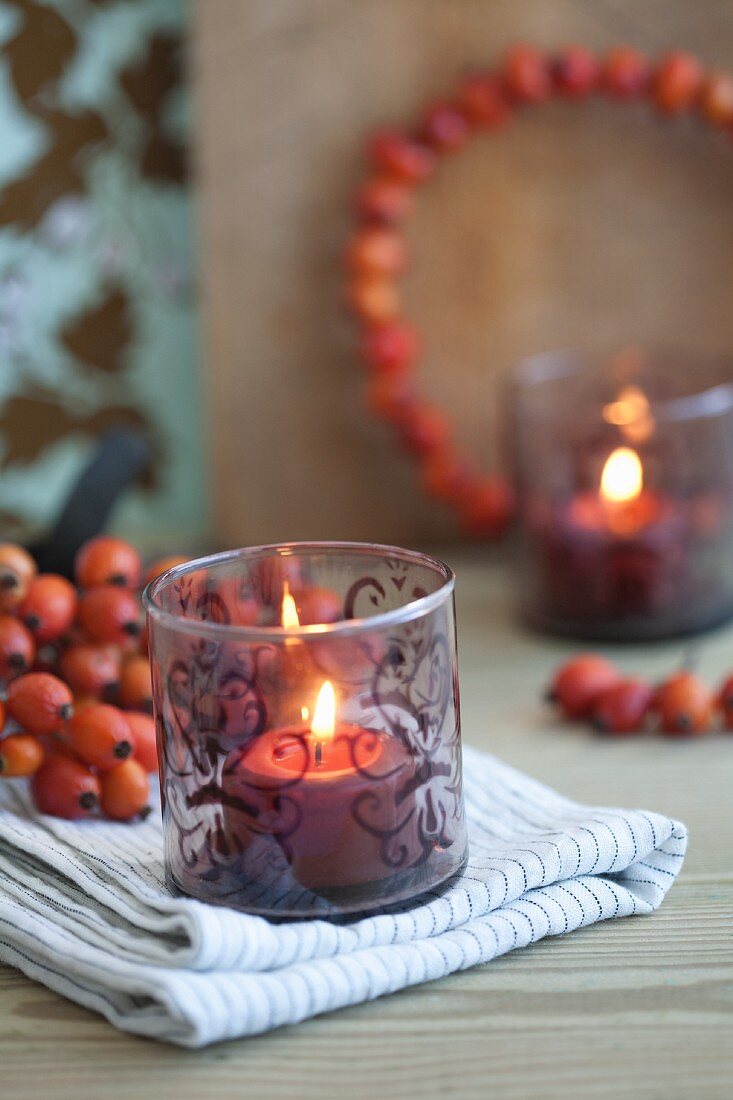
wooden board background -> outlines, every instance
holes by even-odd
[[[654,53],[678,45],[694,50],[711,66],[733,65],[733,7],[725,0],[552,0],[197,0],[194,29],[206,362],[216,539],[228,544],[306,537],[352,537],[417,543],[453,532],[451,519],[421,496],[414,466],[400,454],[390,433],[362,412],[362,376],[340,305],[340,261],[353,187],[360,176],[361,137],[376,123],[409,121],[428,99],[446,94],[461,71],[489,63],[512,41],[526,39],[550,46],[576,40],[601,49],[625,40]],[[489,468],[495,457],[498,380],[521,355],[560,346],[612,347],[628,340],[720,349],[733,348],[733,159],[729,140],[688,124],[655,121],[647,110],[596,102],[582,109],[559,104],[526,115],[501,137],[484,139],[446,167],[420,200],[412,235],[415,264],[406,286],[409,309],[426,334],[425,389],[454,411],[462,435]]]

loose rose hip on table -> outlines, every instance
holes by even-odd
[[[662,683],[656,690],[652,706],[660,721],[662,732],[672,736],[684,736],[705,733],[710,729],[713,715],[713,694],[694,673],[688,670],[683,670],[674,674]]]
[[[621,678],[620,672],[605,658],[591,654],[583,654],[568,661],[558,669],[546,694],[547,699],[558,707],[567,718],[576,719],[587,717],[591,714],[594,705],[601,693],[618,683]]]
[[[620,735],[641,732],[644,728],[655,694],[654,688],[648,683],[638,678],[624,678],[609,687],[605,688],[595,700],[592,709],[592,720],[594,728],[600,732],[612,735]]]

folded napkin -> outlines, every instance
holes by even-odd
[[[161,829],[157,819],[133,826],[99,822],[69,823],[35,813],[21,782],[0,783],[0,960],[86,1007],[99,1012],[120,1029],[190,1047],[258,1033],[471,967],[550,935],[562,934],[603,919],[653,912],[679,873],[688,835],[682,824],[654,813],[580,806],[488,755],[467,748],[463,754],[471,856],[466,871],[446,889],[392,911],[338,924],[321,920],[272,924],[264,919],[170,895],[164,884]]]

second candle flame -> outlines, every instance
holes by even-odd
[[[615,503],[625,503],[636,499],[641,493],[643,486],[643,470],[640,458],[633,449],[626,447],[620,447],[613,451],[606,461],[601,476],[600,491],[603,498],[607,501]]]
[[[289,590],[289,586],[286,580],[284,583],[284,591],[281,608],[281,618],[282,626],[287,629],[297,629],[300,625],[296,604],[294,599]]]
[[[315,709],[311,723],[311,733],[320,741],[330,740],[334,737],[336,704],[335,692],[331,681],[325,681],[322,685],[318,695]]]

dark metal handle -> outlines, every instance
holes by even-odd
[[[41,572],[53,572],[72,577],[74,558],[79,547],[87,540],[103,530],[114,505],[122,493],[136,481],[151,461],[152,451],[150,444],[141,434],[124,429],[114,429],[103,437],[94,456],[75,484],[59,516],[46,537],[28,548],[35,558]]]

